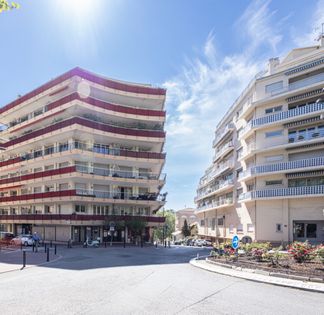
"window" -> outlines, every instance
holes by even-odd
[[[243,147],[242,147],[238,149],[237,152],[237,158],[240,159],[242,157],[243,153]]]
[[[273,107],[265,109],[265,114],[268,114],[282,111],[282,106],[275,106],[277,107]]]
[[[265,135],[266,138],[280,136],[284,135],[283,134],[283,130],[276,130],[274,131],[266,132]]]
[[[282,185],[283,183],[283,181],[281,180],[268,180],[270,181],[265,181],[265,185],[268,186],[278,185]]]
[[[282,232],[282,224],[276,224],[276,232]]]
[[[236,171],[237,177],[238,178],[240,178],[243,174],[243,169],[241,168]]]
[[[223,226],[224,224],[224,219],[222,218],[218,218],[218,220],[217,221],[219,226]]]
[[[86,206],[84,205],[75,205],[75,211],[78,212],[82,212],[82,213],[86,212]]]
[[[237,233],[243,233],[243,224],[238,224],[237,229]]]
[[[265,92],[267,93],[271,93],[275,91],[277,91],[283,88],[283,81],[280,81],[273,83],[265,86]]]
[[[201,220],[201,224],[199,225],[204,226],[205,226],[205,221],[203,220]]]
[[[274,155],[272,156],[266,156],[265,159],[266,162],[274,162],[283,160],[283,155]]]
[[[254,225],[252,224],[247,224],[247,232],[252,233],[254,232]]]
[[[229,229],[229,233],[233,234],[234,232],[234,225],[232,224],[230,224]]]

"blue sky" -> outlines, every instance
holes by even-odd
[[[151,83],[168,88],[166,108],[168,112],[166,128],[168,134],[166,143],[167,161],[164,171],[168,174],[165,190],[169,192],[167,208],[180,209],[185,206],[194,206],[193,200],[199,178],[210,164],[214,153],[211,148],[215,127],[219,120],[254,75],[265,67],[266,61],[271,57],[282,57],[292,48],[315,44],[316,29],[324,20],[324,0],[269,1],[171,0],[15,0],[22,5],[19,10],[4,13],[0,15],[1,42],[0,101],[1,106],[71,68],[79,66],[109,77],[131,81]]]

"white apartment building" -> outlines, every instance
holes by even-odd
[[[118,222],[127,222],[138,220],[146,222],[145,237],[146,242],[152,237],[152,228],[164,222],[164,218],[154,216],[155,212],[165,203],[165,195],[159,194],[165,182],[165,175],[161,173],[165,160],[163,149],[165,138],[164,126],[165,118],[164,104],[166,91],[149,85],[124,82],[106,78],[79,68],[75,68],[5,106],[0,109],[0,122],[7,127],[1,132],[0,171],[0,230],[10,231],[16,234],[38,232],[44,240],[83,242],[87,238],[107,237],[110,226],[115,226],[114,241],[132,241],[132,231],[127,228],[118,228]]]
[[[269,60],[268,69],[255,77],[231,107],[217,126],[213,146],[215,153],[212,164],[200,180],[195,200],[199,219],[199,235],[207,239],[218,240],[230,239],[236,233],[239,237],[250,236],[253,240],[283,243],[308,240],[315,243],[324,242],[324,38],[322,34],[319,45],[294,49],[282,60],[275,58]]]

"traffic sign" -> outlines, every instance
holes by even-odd
[[[239,246],[239,237],[236,235],[234,235],[232,239],[232,247],[233,249],[237,249]]]

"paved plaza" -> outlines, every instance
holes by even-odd
[[[191,257],[208,253],[207,249],[182,247],[160,248],[151,247],[141,248],[134,247],[126,248],[115,247],[111,248],[60,248],[62,258],[49,264],[0,274],[0,291],[1,314],[314,314],[323,314],[324,298],[321,294],[263,284],[216,274],[191,266],[188,262]]]

